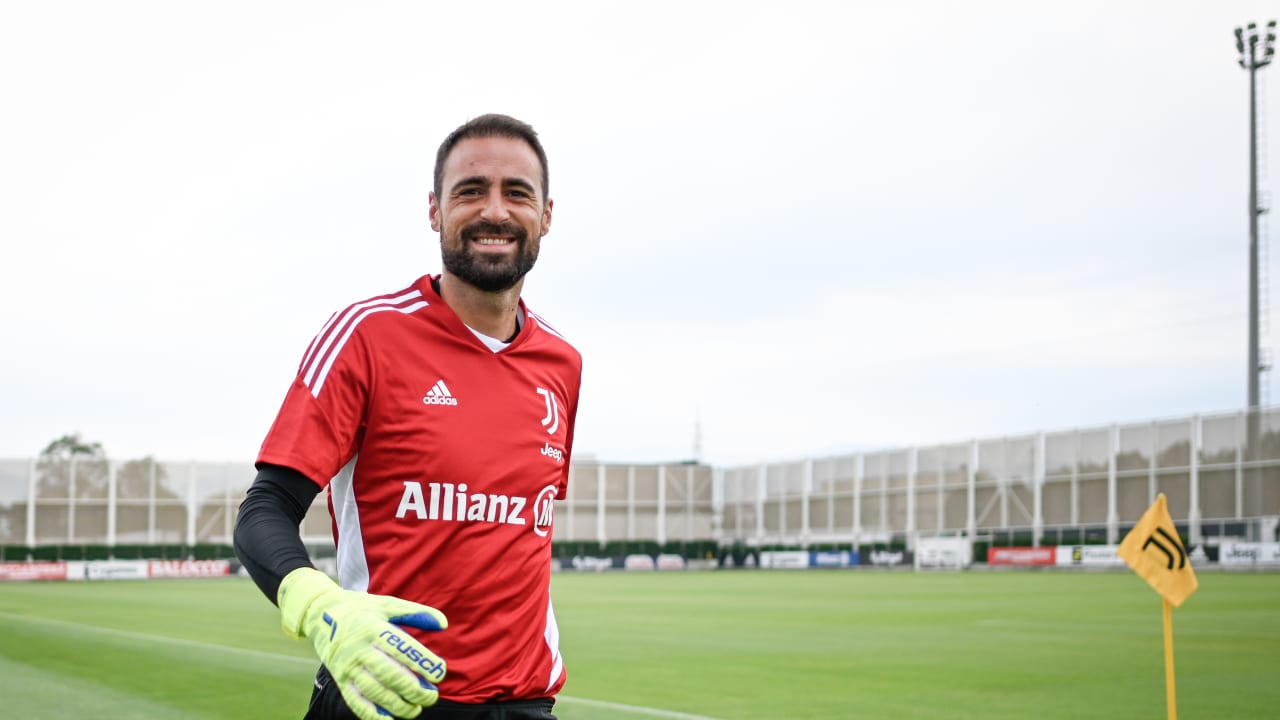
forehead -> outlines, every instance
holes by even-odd
[[[533,149],[520,138],[496,137],[465,138],[454,146],[446,159],[443,169],[443,189],[451,187],[453,183],[465,178],[483,177],[492,181],[519,179],[539,188],[541,183],[541,167],[537,156]]]

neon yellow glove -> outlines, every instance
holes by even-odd
[[[445,616],[434,608],[389,596],[344,590],[323,572],[310,567],[293,570],[282,580],[277,597],[285,633],[295,638],[310,637],[321,661],[328,669],[348,706],[363,720],[384,720],[388,714],[403,718],[416,718],[424,707],[433,705],[438,699],[437,685],[445,675],[445,662],[397,626],[440,631],[448,626]]]

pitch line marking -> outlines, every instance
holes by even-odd
[[[1099,633],[1125,634],[1145,636],[1160,635],[1159,628],[1139,627],[1102,622],[1098,623],[1068,622],[1052,620],[1030,620],[995,618],[982,618],[973,622],[977,627],[1040,631],[1044,634],[1071,633],[1085,631]],[[1183,635],[1246,637],[1260,639],[1280,639],[1280,635],[1251,629],[1238,631],[1217,629],[1181,628],[1178,634]]]
[[[284,660],[316,667],[316,659],[192,640],[154,635],[94,625],[0,611],[0,618],[85,629],[101,634],[160,643],[213,650],[274,660]],[[573,703],[674,720],[718,720],[712,717],[654,708],[617,703],[565,695],[557,695],[557,702]]]
[[[589,699],[563,695],[557,695],[557,702],[563,701],[572,704],[576,703],[590,706],[636,713],[655,717],[670,718],[674,720],[718,720],[712,717],[658,709]]]

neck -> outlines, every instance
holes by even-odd
[[[487,292],[467,283],[445,270],[441,275],[439,292],[443,300],[465,324],[479,332],[494,338],[507,338],[515,335],[517,328],[518,303],[523,284],[523,278],[506,291]]]

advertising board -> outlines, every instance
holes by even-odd
[[[786,569],[809,568],[809,553],[805,551],[765,551],[760,553],[760,568]]]
[[[195,560],[167,561],[153,560],[148,562],[148,576],[152,578],[185,578],[226,576],[230,574],[230,562],[226,560]]]
[[[973,562],[972,543],[966,538],[941,537],[939,538],[922,538],[917,541],[914,558],[916,568],[948,568],[957,569],[969,567]]]
[[[1280,543],[1274,542],[1233,542],[1222,542],[1218,547],[1218,560],[1221,565],[1232,567],[1255,566],[1275,566],[1280,565]]]
[[[1092,567],[1124,567],[1125,563],[1117,554],[1117,545],[1090,545],[1078,546],[1064,545],[1056,547],[1056,565],[1061,566]]]
[[[646,554],[633,554],[625,556],[624,565],[624,569],[630,571],[650,571],[655,570],[655,563],[653,557]]]
[[[855,566],[859,565],[859,554],[855,551],[842,550],[838,551],[809,551],[809,566],[816,568],[839,568]]]
[[[81,563],[69,563],[69,565],[81,565],[84,579],[91,580],[143,580],[148,578],[148,562],[139,560],[135,561],[92,561]],[[69,575],[74,574],[74,567]]]
[[[992,565],[1021,566],[1033,566],[1054,565],[1056,560],[1055,548],[1047,545],[1042,547],[989,547],[987,553],[987,564]]]
[[[67,563],[50,561],[48,562],[0,562],[0,581],[66,580],[68,571]]]
[[[913,553],[908,550],[882,550],[874,549],[868,552],[859,554],[860,563],[865,566],[888,567],[911,566],[914,561]]]

